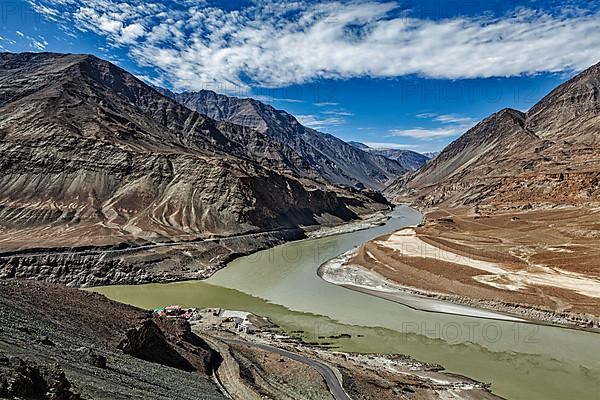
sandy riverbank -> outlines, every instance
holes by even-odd
[[[358,254],[359,249],[357,248],[325,263],[318,269],[318,275],[326,281],[363,293],[378,297],[401,304],[417,310],[498,320],[517,321],[525,321],[522,319],[505,313],[482,309],[468,303],[452,302],[446,298],[398,284],[371,270],[366,269],[359,265],[352,264],[351,260]]]
[[[509,315],[528,320],[541,321],[585,328],[600,328],[600,281],[597,266],[592,255],[598,254],[600,243],[595,239],[597,211],[572,208],[514,211],[482,216],[467,209],[457,210],[437,210],[427,214],[427,224],[414,228],[408,228],[376,239],[345,255],[322,266],[319,272],[324,279],[331,282],[427,311],[474,315],[483,309],[499,315],[483,316],[494,318]],[[439,301],[442,305],[415,300],[414,295]],[[462,306],[453,308],[447,302]]]

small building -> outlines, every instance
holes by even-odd
[[[250,323],[251,322],[245,321],[243,322],[237,326],[237,328],[239,332],[242,332],[247,334],[252,333],[252,324]]]

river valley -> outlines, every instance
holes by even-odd
[[[441,364],[449,371],[491,384],[493,392],[508,399],[600,399],[600,359],[597,355],[600,344],[600,335],[584,331],[524,323],[499,314],[418,298],[410,299],[415,304],[422,304],[421,308],[446,312],[422,311],[325,282],[316,273],[321,264],[373,238],[420,222],[421,214],[407,206],[399,206],[384,225],[350,233],[289,243],[237,259],[207,280],[134,286],[112,286],[93,289],[111,299],[145,308],[176,304],[188,307],[218,307],[247,311],[269,318],[291,335],[298,335],[308,342],[328,343],[341,351],[390,354],[397,353],[409,355],[419,360]]]

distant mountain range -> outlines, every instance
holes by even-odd
[[[427,163],[431,157],[427,155],[408,150],[398,149],[374,149],[363,143],[352,141],[347,143],[349,143],[358,148],[369,153],[385,157],[396,161],[404,168],[409,171],[413,171],[418,169]],[[432,152],[427,154],[433,154]]]
[[[429,152],[421,153],[425,156],[430,160],[438,156],[441,153],[438,151],[436,152]]]
[[[393,181],[386,191],[389,196],[411,197],[426,205],[456,205],[489,202],[587,202],[600,196],[600,65],[594,66],[550,93],[526,113],[508,108],[488,117],[429,161],[426,156],[407,150],[374,150],[361,143],[346,143],[334,137],[305,127],[289,114],[252,99],[239,99],[206,91],[163,95],[117,66],[92,56],[43,53],[0,53],[0,141],[2,173],[0,177],[0,221],[14,240],[35,240],[46,245],[81,240],[96,244],[133,241],[189,239],[218,235],[231,235],[352,219],[361,213],[387,207],[385,199],[373,192],[355,189],[363,187],[380,188]]]
[[[424,205],[456,205],[488,203],[517,205],[527,205],[532,202],[558,204],[582,204],[600,200],[600,63],[558,87],[525,113],[514,109],[505,109],[485,119],[447,147],[434,159],[419,170],[398,179],[385,191],[391,196],[409,197]]]
[[[335,137],[304,126],[294,117],[285,111],[279,110],[254,99],[232,97],[205,90],[197,92],[174,93],[165,89],[159,89],[165,94],[189,108],[216,120],[229,122],[246,128],[246,131],[257,131],[280,145],[289,163],[285,165],[298,174],[315,179],[320,179],[328,183],[376,189],[382,189],[398,177],[412,169],[405,164],[379,154],[364,151]]]
[[[336,139],[302,127],[291,116],[254,102],[234,103],[216,95],[205,106],[215,116],[218,108],[232,119],[256,115],[255,129],[247,129],[248,119],[243,120],[245,126],[213,119],[189,108],[158,92],[119,67],[92,56],[44,53],[0,53],[0,223],[15,247],[22,243],[46,247],[192,239],[221,235],[231,235],[353,219],[360,213],[387,208],[386,200],[372,192],[342,189],[317,180],[322,175],[352,184],[362,179],[379,187],[404,171],[395,162],[360,151]],[[200,97],[191,94],[185,103],[200,110]],[[328,157],[338,151],[345,157],[339,161]],[[242,113],[243,107],[251,107],[254,113]],[[271,124],[282,125],[280,130],[271,129]]]

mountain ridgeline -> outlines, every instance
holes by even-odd
[[[5,249],[35,245],[42,247],[115,244],[189,240],[282,229],[328,222],[339,222],[354,219],[361,213],[388,208],[385,200],[374,193],[347,190],[309,179],[314,166],[299,156],[296,151],[258,130],[251,130],[228,122],[218,121],[186,107],[152,88],[119,67],[92,56],[44,53],[0,53],[0,143],[2,172],[0,176],[0,220]]]
[[[567,204],[582,204],[600,200],[600,63],[558,87],[525,113],[511,109],[505,109],[485,119],[447,147],[435,158],[419,170],[401,177],[385,190],[389,197],[411,199],[425,206],[445,205],[452,206],[487,203],[492,204],[508,204],[512,206],[528,206],[532,203]]]
[[[413,171],[418,169],[427,163],[430,159],[434,157],[434,153],[422,154],[413,151],[400,149],[392,149],[388,148],[378,149],[372,148],[361,142],[347,142],[350,144],[364,151],[391,159],[396,161],[404,168],[409,171]]]
[[[255,99],[231,97],[206,90],[195,92],[174,93],[163,89],[164,93],[191,109],[219,121],[226,121],[243,127],[247,130],[259,132],[286,149],[285,153],[292,162],[291,168],[301,176],[317,179],[333,184],[382,189],[395,179],[411,169],[394,160],[381,155],[362,150],[331,135],[319,132],[300,124],[295,117],[284,111],[278,110]],[[289,149],[293,150],[296,157],[289,155]]]

